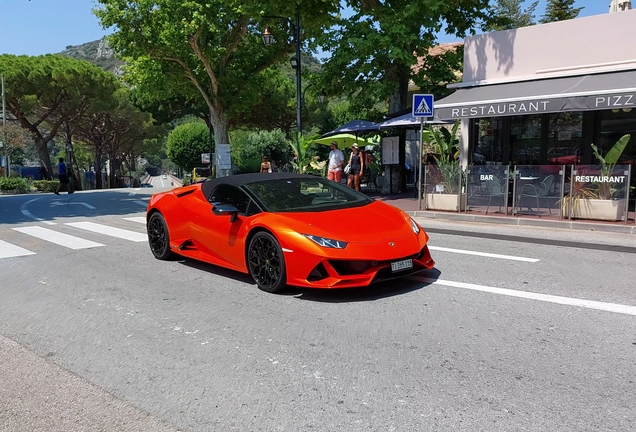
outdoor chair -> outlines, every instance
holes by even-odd
[[[534,184],[524,184],[518,196],[517,206],[520,210],[520,202],[523,197],[533,198],[536,200],[537,214],[541,213],[540,199],[544,199],[549,213],[552,214],[548,199],[555,198],[558,196],[551,194],[554,187],[555,181],[554,175],[547,175],[538,185]]]
[[[499,198],[499,212],[503,211],[502,210],[502,206],[507,203],[507,195],[506,191],[499,178],[493,176],[493,179],[487,180],[485,181],[486,185],[486,195],[489,196],[488,204],[486,210],[487,215],[493,197]]]

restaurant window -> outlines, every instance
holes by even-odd
[[[548,123],[547,161],[549,164],[566,165],[578,164],[581,163],[582,146],[582,130],[583,114],[580,112],[562,112],[558,113],[549,114]]]
[[[503,163],[504,151],[504,146],[502,120],[501,118],[483,118],[475,120],[475,125],[477,141],[472,153],[472,163],[478,165],[494,165]]]
[[[511,118],[510,141],[511,149],[510,158],[510,162],[515,165],[531,165],[540,163],[541,145],[541,132],[542,119],[541,115],[529,115],[525,116],[515,116]]]

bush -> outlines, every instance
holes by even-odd
[[[27,189],[28,187],[26,180],[24,178],[16,177],[0,177],[0,190],[8,191],[9,190],[18,190],[23,191]]]
[[[32,182],[32,187],[41,192],[51,192],[55,191],[58,185],[58,181],[44,180],[35,180],[33,181]]]

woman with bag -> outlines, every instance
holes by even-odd
[[[359,151],[358,145],[354,143],[351,147],[351,152],[349,160],[349,170],[347,182],[347,186],[351,188],[355,188],[355,190],[360,191],[360,180],[363,176],[364,168],[364,161]]]

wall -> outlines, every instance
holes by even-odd
[[[570,20],[472,36],[465,39],[464,70],[463,83],[475,85],[484,80],[491,82],[514,81],[569,75],[578,75],[613,70],[636,69],[636,9],[624,12],[598,15]]]

